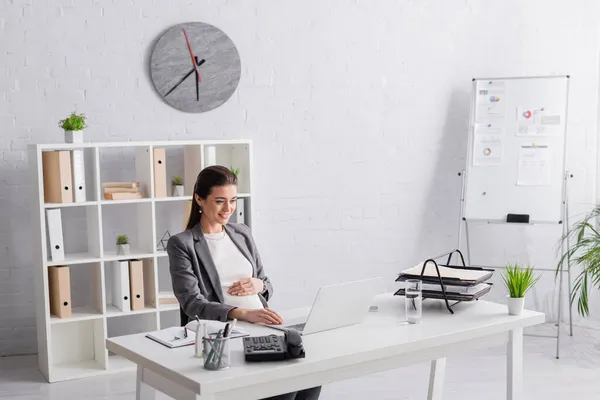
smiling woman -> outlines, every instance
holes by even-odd
[[[236,208],[237,194],[237,175],[224,166],[214,165],[203,169],[198,175],[194,188],[194,200],[186,229],[182,232],[170,237],[167,246],[167,252],[169,256],[169,267],[174,293],[181,306],[181,324],[185,325],[192,318],[226,321],[230,319],[238,319],[253,323],[272,324],[276,325],[285,323],[280,315],[269,308],[267,301],[273,297],[273,287],[264,270],[262,261],[249,228],[244,224],[228,222]],[[319,398],[322,387],[314,387],[269,398],[269,400],[315,400]]]
[[[215,165],[203,169],[198,176],[194,188],[194,199],[186,230],[170,238],[167,247],[170,263],[170,270],[173,289],[182,309],[182,324],[195,317],[224,321],[228,319],[238,319],[256,323],[279,324],[284,323],[279,315],[268,308],[267,300],[272,296],[273,288],[264,271],[260,257],[249,228],[243,224],[228,221],[236,208],[237,196],[237,176],[226,167]]]
[[[209,24],[198,22],[191,22],[177,25],[166,31],[158,40],[152,52],[150,63],[150,70],[151,78],[158,93],[168,104],[182,111],[196,113],[209,111],[223,104],[232,96],[238,85],[241,73],[241,64],[238,51],[231,39],[221,30]]]

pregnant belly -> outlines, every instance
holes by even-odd
[[[233,296],[228,294],[224,291],[224,300],[225,304],[241,308],[258,309],[264,308],[262,303],[258,295],[240,296]]]

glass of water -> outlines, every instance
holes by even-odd
[[[410,280],[406,280],[405,285],[405,306],[407,321],[413,324],[419,323],[421,321],[422,311],[422,280],[416,280],[412,279]]]

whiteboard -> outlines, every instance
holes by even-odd
[[[530,223],[561,223],[565,177],[566,127],[568,104],[569,76],[553,76],[549,77],[478,79],[473,80],[471,111],[469,121],[469,133],[464,193],[463,218],[467,220],[486,220],[492,222],[506,222],[507,214],[528,214]]]

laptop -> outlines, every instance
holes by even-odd
[[[324,286],[319,289],[308,316],[287,321],[281,325],[266,325],[279,330],[295,329],[302,335],[306,335],[361,323],[365,318],[376,295],[383,293],[385,288],[383,277],[360,280]]]

